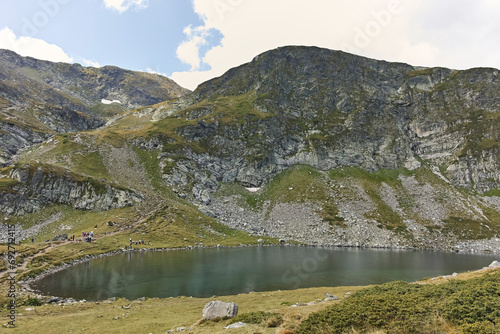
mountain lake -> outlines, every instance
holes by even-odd
[[[313,287],[354,286],[377,284],[396,280],[413,281],[426,277],[432,277],[479,269],[488,265],[495,260],[500,260],[500,255],[491,254],[449,253],[443,252],[345,248],[301,247],[286,246],[262,247],[215,248],[145,252],[130,252],[91,260],[76,265],[47,276],[34,283],[33,287],[45,294],[68,298],[92,300],[102,300],[112,297],[124,297],[131,300],[143,297],[175,297],[180,296],[209,297],[215,295],[228,295],[258,291],[282,290]]]

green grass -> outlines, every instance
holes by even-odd
[[[267,201],[271,202],[270,209],[279,203],[296,203],[317,202],[321,203],[325,202],[328,196],[322,173],[310,166],[306,165],[295,165],[278,174],[273,180],[266,185],[257,193],[251,193],[242,186],[236,183],[232,184],[221,184],[216,196],[222,196],[239,195],[242,200],[240,204],[246,207],[254,210],[258,210],[262,209],[263,203]]]
[[[4,192],[7,191],[13,187],[20,184],[20,182],[15,179],[9,178],[0,178],[0,191]]]
[[[122,113],[126,111],[126,109],[119,104],[117,103],[108,104],[99,103],[91,107],[91,109],[95,115],[103,117],[111,117]]]
[[[491,190],[485,193],[484,196],[493,196],[500,197],[500,189],[494,189],[492,190]]]
[[[71,155],[71,160],[74,166],[73,170],[80,173],[91,176],[91,177],[101,179],[111,179],[111,176],[105,166],[102,160],[100,153],[96,151],[83,154],[75,154]]]

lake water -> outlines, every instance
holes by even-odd
[[[341,248],[294,247],[245,247],[238,248],[200,249],[159,252],[127,253],[97,259],[82,263],[41,279],[33,286],[45,294],[91,300],[102,300],[113,296],[134,299],[141,297],[169,297],[184,296],[207,297],[214,295],[226,295],[259,291],[269,291],[312,287],[362,285],[375,284],[396,280],[413,281],[425,277],[444,275],[478,269],[488,265],[494,260],[500,260],[500,255],[486,255],[447,253],[426,251],[405,251]]]

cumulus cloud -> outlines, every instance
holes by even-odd
[[[97,67],[101,67],[99,63],[95,61],[90,60],[83,58],[82,61],[84,66]]]
[[[444,66],[456,68],[464,68],[474,66],[485,66],[487,62],[495,59],[500,67],[500,22],[497,18],[500,13],[499,1],[489,0],[480,0],[472,2],[467,0],[444,0],[439,2],[428,0],[405,1],[401,0],[353,0],[349,1],[331,0],[272,0],[193,0],[193,9],[204,22],[201,27],[190,27],[186,34],[186,40],[179,45],[177,57],[192,67],[189,71],[172,73],[171,78],[187,88],[193,89],[204,80],[221,75],[230,68],[251,60],[257,54],[283,45],[311,45],[346,51],[373,58],[410,63],[423,66]],[[204,54],[200,54],[200,47],[206,40],[201,33],[216,28],[223,36],[220,45],[213,46]],[[207,64],[210,70],[200,71],[200,64]]]
[[[202,61],[199,54],[200,45],[201,46],[206,44],[207,29],[202,26],[193,29],[190,25],[184,29],[184,33],[188,38],[188,40],[181,43],[178,47],[176,51],[177,57],[183,62],[191,66],[190,71],[198,70],[200,66]]]
[[[136,9],[143,9],[148,7],[148,0],[104,0],[105,7],[115,10],[121,14],[131,8]]]
[[[69,57],[58,45],[50,44],[43,40],[35,38],[23,36],[17,37],[14,32],[7,27],[4,27],[0,32],[0,48],[11,50],[23,56],[29,56],[34,58],[56,62],[64,62],[69,63],[73,62],[73,58]]]

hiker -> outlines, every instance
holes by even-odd
[[[34,237],[32,237],[31,240],[32,244],[34,241]]]

